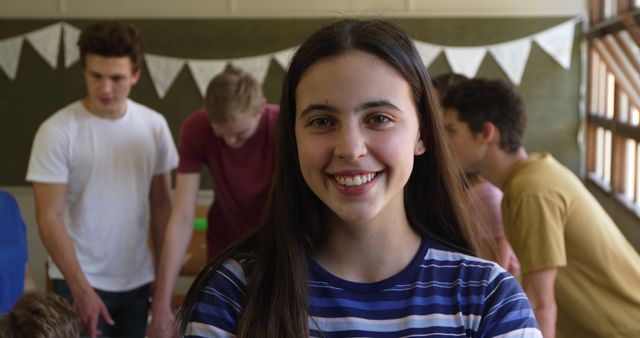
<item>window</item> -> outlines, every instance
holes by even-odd
[[[635,7],[640,7],[640,1],[593,0],[591,17],[593,28],[588,34],[590,45],[589,57],[587,143],[587,165],[588,179],[597,185],[618,203],[623,205],[640,217],[640,34],[640,11],[630,11]]]

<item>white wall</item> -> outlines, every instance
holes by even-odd
[[[588,4],[587,0],[321,0],[136,0],[1,0],[0,5],[0,18],[92,18],[96,17],[177,18],[253,17],[318,17],[342,15],[377,15],[399,17],[427,17],[460,16],[486,17],[499,16],[565,16],[582,15],[586,13]]]

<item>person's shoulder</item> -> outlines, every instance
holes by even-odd
[[[0,190],[0,202],[4,203],[3,204],[8,202],[11,203],[15,203],[15,199],[9,192],[2,190]]]
[[[434,245],[430,247],[425,256],[425,260],[443,261],[452,262],[460,262],[473,263],[479,266],[502,269],[497,263],[469,254],[460,251],[452,248],[444,244]]]
[[[505,198],[509,199],[538,198],[541,196],[555,196],[569,187],[575,187],[575,185],[581,185],[578,178],[567,168],[555,159],[551,154],[545,153],[532,153],[527,159],[522,161],[515,166],[503,190]]]
[[[424,257],[424,265],[442,269],[450,271],[451,269],[458,270],[458,274],[452,275],[463,275],[478,281],[483,281],[491,283],[497,279],[501,279],[509,274],[501,267],[497,263],[465,253],[450,247],[444,244],[431,244],[431,246]]]
[[[266,103],[263,110],[269,114],[272,115],[276,115],[278,114],[280,110],[280,106],[278,104],[272,103]]]
[[[88,116],[88,113],[81,101],[75,101],[62,108],[55,112],[42,122],[38,129],[37,136],[48,138],[52,137],[57,138],[64,138],[64,137],[78,128]]]
[[[159,112],[145,105],[132,100],[133,99],[127,99],[128,109],[135,114],[148,118],[156,120],[166,120],[164,116]]]
[[[500,199],[502,196],[502,191],[490,182],[488,181],[483,181],[477,184],[476,184],[469,188],[469,192],[474,196],[479,199],[490,199],[496,198]]]
[[[238,252],[223,260],[219,263],[221,264],[208,268],[215,269],[215,273],[211,275],[211,277],[207,283],[208,285],[223,283],[230,283],[237,287],[245,287],[249,282],[252,271],[255,264],[255,255],[251,252]]]
[[[276,104],[270,103],[266,103],[263,108],[263,113],[267,116],[270,123],[270,124],[274,124],[277,120],[279,115],[280,110],[280,106]]]
[[[208,116],[205,108],[201,107],[191,113],[186,117],[182,123],[183,128],[185,127],[194,128],[204,126],[208,128],[209,124]]]
[[[48,117],[42,124],[44,126],[50,126],[61,127],[67,125],[72,122],[79,119],[86,111],[81,101],[79,100],[71,103],[58,110]]]

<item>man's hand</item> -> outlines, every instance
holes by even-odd
[[[177,335],[174,316],[170,308],[166,306],[157,306],[159,307],[152,306],[151,313],[151,322],[147,325],[146,336],[150,338],[173,338],[177,337]]]
[[[507,269],[509,273],[510,273],[514,276],[519,276],[521,271],[519,261],[513,250],[510,250],[509,254],[508,267]]]
[[[74,303],[74,308],[80,320],[81,325],[84,331],[89,334],[89,338],[95,338],[102,333],[97,329],[99,318],[101,315],[109,325],[114,325],[115,323],[111,317],[106,307],[100,298],[92,288],[79,295],[73,295]]]

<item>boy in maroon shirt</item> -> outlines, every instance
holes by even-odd
[[[193,222],[202,164],[209,168],[214,184],[215,200],[208,212],[207,248],[209,259],[253,229],[261,215],[273,174],[275,131],[279,107],[273,104],[267,104],[263,96],[260,85],[253,77],[237,68],[230,66],[211,80],[207,90],[204,107],[191,114],[183,123],[180,134],[179,147],[180,162],[177,170],[176,199],[168,224],[157,276],[151,312],[152,320],[146,333],[150,338],[172,336],[174,318],[171,309],[171,299],[176,279],[193,231]]]

